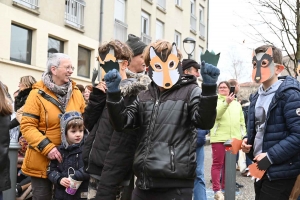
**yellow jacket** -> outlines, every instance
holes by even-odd
[[[50,161],[47,156],[51,149],[61,144],[60,119],[59,120],[60,109],[55,105],[47,100],[41,95],[41,91],[43,91],[58,101],[56,95],[47,88],[42,81],[40,81],[33,85],[33,88],[28,97],[24,106],[23,115],[21,122],[21,132],[29,144],[22,167],[22,170],[26,175],[41,178],[47,178],[47,168]],[[82,93],[80,91],[75,85],[77,84],[72,81],[72,94],[66,107],[65,111],[77,111],[82,113],[84,112],[85,104]]]

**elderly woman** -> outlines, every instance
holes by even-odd
[[[42,75],[42,80],[33,85],[33,89],[29,95],[23,110],[23,117],[21,123],[21,131],[28,143],[29,147],[26,153],[22,168],[23,173],[31,177],[32,181],[33,195],[33,199],[40,200],[50,200],[52,195],[52,184],[47,178],[47,168],[50,161],[56,159],[60,162],[62,161],[62,157],[56,147],[61,144],[60,122],[59,115],[67,111],[77,111],[83,113],[85,107],[85,103],[81,93],[70,78],[74,70],[69,56],[61,53],[55,53],[50,56],[47,62],[47,71]]]

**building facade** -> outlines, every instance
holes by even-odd
[[[166,39],[171,42],[175,42],[185,58],[193,49],[192,58],[200,62],[200,53],[205,51],[207,47],[208,13],[208,0],[95,0],[91,1],[81,0],[0,0],[0,22],[1,26],[0,43],[0,80],[8,86],[10,94],[17,90],[20,77],[27,75],[33,75],[38,81],[46,68],[46,62],[49,55],[56,52],[64,53],[69,55],[75,68],[71,78],[79,84],[87,85],[91,83],[92,72],[94,68],[99,68],[96,60],[99,43],[107,42],[114,38],[125,42],[129,33],[140,36],[146,44],[159,39]],[[183,44],[183,40],[188,37],[195,40],[194,45],[188,44]]]

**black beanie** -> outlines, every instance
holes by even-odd
[[[127,39],[126,44],[130,47],[133,52],[134,56],[136,56],[142,54],[144,49],[147,45],[143,42],[140,39],[140,38],[132,34],[129,34],[128,37],[128,41]]]
[[[183,71],[191,67],[193,67],[197,69],[200,69],[200,65],[194,60],[190,59],[183,59],[182,62],[182,69]]]

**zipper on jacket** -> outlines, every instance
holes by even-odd
[[[90,164],[91,159],[91,155],[93,148],[95,140],[95,138],[94,138],[91,148],[90,152],[89,153],[88,160],[88,164],[86,168],[86,171],[88,171]],[[96,135],[95,136],[96,138]]]
[[[174,159],[175,153],[174,146],[170,146],[170,156],[171,170],[173,173],[175,170],[175,166]]]
[[[219,122],[216,126],[215,130],[214,131],[214,135],[216,135],[217,130],[219,126]]]
[[[146,152],[144,158],[144,164],[143,169],[144,173],[143,184],[143,189],[147,189],[146,184],[145,168],[145,164],[149,151],[150,147],[149,147],[151,139],[151,135],[152,135],[155,124],[158,105],[159,105],[159,99],[157,99],[155,103],[153,114],[151,118],[151,122],[148,134],[146,146]]]
[[[79,162],[78,158],[78,154],[76,154],[76,169],[79,169],[79,165],[78,160]]]

